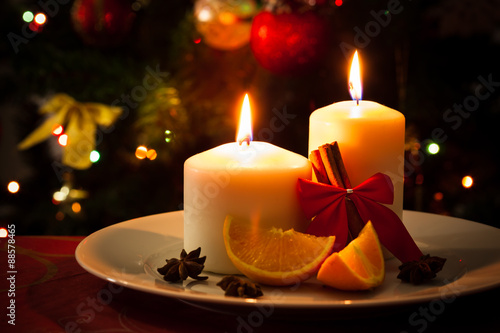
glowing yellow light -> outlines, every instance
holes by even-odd
[[[62,134],[64,129],[62,125],[57,124],[53,126],[52,134],[56,136],[57,136]]]
[[[65,200],[66,196],[61,192],[57,191],[58,192],[54,192],[53,196],[53,200],[57,202],[60,202]]]
[[[70,192],[70,188],[67,186],[65,185],[61,187],[60,192],[64,194],[66,197]]]
[[[463,176],[462,183],[463,187],[468,188],[470,188],[473,184],[473,178],[470,176],[465,176],[464,178]]]
[[[12,181],[8,183],[7,188],[10,193],[17,193],[19,191],[20,187],[19,183],[15,181]]]
[[[170,100],[170,104],[174,105],[178,105],[182,102],[181,101],[178,97],[171,97]],[[175,112],[171,111],[171,114],[176,114]],[[197,38],[200,39],[201,42],[201,38]]]
[[[45,14],[41,13],[39,13],[35,15],[34,20],[38,25],[42,25],[46,23],[46,18]]]
[[[361,100],[362,95],[361,72],[359,59],[357,50],[353,57],[350,70],[349,81],[349,89],[351,96],[353,100],[357,101]]]
[[[200,22],[207,22],[213,19],[213,15],[211,9],[207,7],[208,8],[202,8],[198,13],[197,17]]]
[[[248,94],[245,94],[244,100],[242,106],[240,115],[239,126],[237,135],[236,140],[241,146],[243,142],[246,142],[248,146],[252,140],[251,112],[249,101]]]
[[[440,149],[439,145],[435,143],[432,143],[427,146],[427,150],[430,154],[434,154],[433,155],[438,153]]]
[[[148,150],[146,155],[148,159],[152,160],[156,159],[157,155],[157,152],[153,149],[149,149],[151,150]]]
[[[148,149],[144,146],[138,146],[135,152],[135,154],[136,158],[141,159],[141,160],[147,157],[147,153]]]
[[[8,236],[8,232],[6,228],[0,228],[0,238],[6,238]]]
[[[61,146],[66,147],[68,143],[68,136],[67,134],[63,134],[59,136],[58,141],[58,142]]]
[[[53,193],[53,201],[56,203],[62,202],[62,201],[66,200],[67,197],[70,191],[69,187],[67,186],[62,186],[60,190]]]
[[[81,211],[81,207],[80,203],[76,202],[74,202],[71,207],[73,212],[75,213],[79,213]]]

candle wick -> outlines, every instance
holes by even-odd
[[[251,139],[249,135],[246,135],[245,137],[239,140],[238,141],[238,142],[241,147],[244,142],[245,142],[247,147],[248,145],[249,147]]]
[[[357,106],[359,106],[359,98],[357,98],[356,101]]]

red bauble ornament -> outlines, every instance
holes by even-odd
[[[131,1],[117,0],[76,0],[72,8],[71,17],[76,31],[87,44],[98,46],[113,46],[119,44],[128,34],[131,28],[132,23],[136,16],[131,7]]]
[[[274,14],[268,11],[264,11],[255,16],[252,26],[250,43],[253,54],[261,66],[276,74],[285,75],[291,75],[304,74],[316,67],[327,51],[328,25],[319,15],[311,11],[304,13],[294,13]]]

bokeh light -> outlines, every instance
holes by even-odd
[[[29,25],[30,30],[32,30],[34,32],[39,32],[37,31],[41,30],[40,25],[36,24],[36,22],[32,21]]]
[[[149,149],[147,152],[147,158],[151,160],[152,160],[156,159],[157,155],[157,152],[153,149]]]
[[[174,138],[174,133],[170,130],[165,130],[165,142],[170,143]]]
[[[34,14],[30,11],[26,11],[24,12],[22,17],[24,21],[28,23],[33,21],[34,18]]]
[[[92,152],[91,150],[90,156],[90,158],[89,156],[91,162],[94,163],[98,162],[100,158],[100,154],[97,150],[93,150]]]
[[[197,19],[202,22],[207,22],[213,19],[213,13],[210,7],[205,7],[198,12]]]
[[[438,144],[434,143],[430,143],[427,147],[427,149],[428,153],[433,155],[438,153],[440,149],[440,146]]]
[[[136,158],[141,159],[141,160],[147,157],[147,153],[148,149],[144,146],[138,146],[135,152],[135,154]]]
[[[62,192],[58,191],[53,194],[53,200],[57,202],[65,201],[66,197]]]
[[[19,191],[20,187],[19,183],[15,181],[12,181],[8,183],[7,188],[10,193],[17,193]]]
[[[439,201],[441,201],[442,200],[444,196],[442,192],[436,192],[434,195],[434,200]]]
[[[6,228],[0,228],[0,238],[6,238],[8,236],[8,232]]]
[[[470,188],[473,184],[473,178],[470,176],[466,176],[462,178],[462,186],[465,188]]]
[[[65,186],[62,186],[60,190],[55,192],[53,195],[53,202],[57,204],[58,203],[63,201],[66,200],[67,196],[69,195],[70,189],[68,186],[64,185]]]
[[[78,202],[74,202],[71,207],[73,212],[77,214],[81,212],[81,204]]]
[[[415,184],[420,185],[422,185],[424,181],[424,175],[420,173],[415,177]]]
[[[67,134],[63,134],[59,136],[58,141],[58,142],[62,147],[66,147],[68,143],[68,136]]]
[[[52,133],[54,136],[58,136],[62,134],[64,130],[63,126],[58,124],[56,124],[53,126]]]
[[[37,13],[34,17],[34,22],[38,24],[38,25],[42,25],[46,23],[46,15],[42,13]]]
[[[233,13],[227,12],[223,12],[219,14],[219,18],[218,16],[220,22],[225,25],[230,25],[234,24],[237,20],[237,18]]]

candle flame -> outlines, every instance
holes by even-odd
[[[353,57],[350,70],[349,81],[349,89],[352,99],[356,101],[358,105],[360,99],[361,101],[362,93],[361,76],[360,65],[358,56],[358,52],[356,51]]]
[[[236,139],[241,146],[245,141],[248,146],[252,140],[251,112],[248,94],[245,95],[241,110],[238,131]]]

